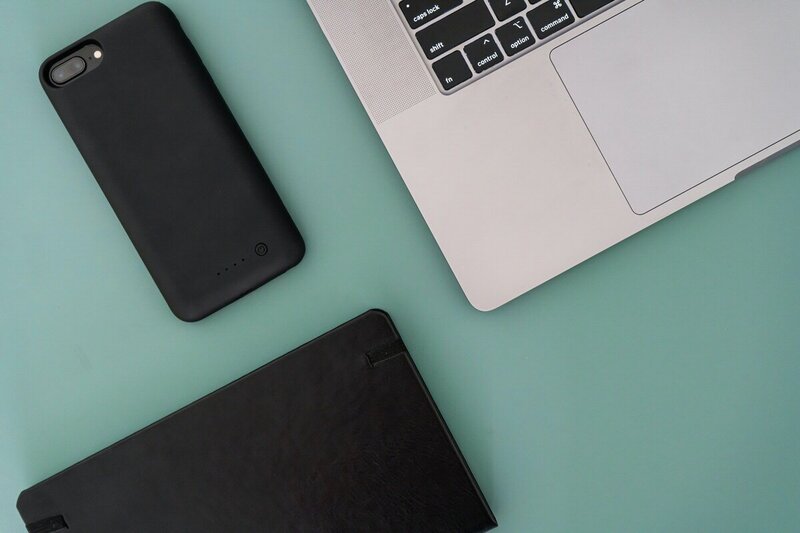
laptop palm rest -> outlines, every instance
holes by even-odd
[[[551,59],[634,212],[641,215],[800,131],[800,2],[793,0],[778,0],[767,3],[744,0],[706,0],[695,2],[668,0],[645,0],[552,51]]]

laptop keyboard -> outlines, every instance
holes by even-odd
[[[462,88],[486,73],[506,64],[565,30],[576,26],[588,17],[622,0],[470,0],[401,0],[398,5],[413,36],[445,93],[450,93]]]

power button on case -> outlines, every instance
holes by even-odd
[[[268,251],[268,246],[264,243],[258,243],[255,247],[255,252],[258,256],[262,256],[266,255]]]

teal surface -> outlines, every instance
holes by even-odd
[[[300,267],[199,324],[183,324],[171,315],[37,82],[37,68],[45,57],[135,5],[131,0],[0,1],[0,321],[0,532],[24,532],[14,507],[18,492],[369,308],[382,307],[391,313],[505,532],[800,531],[800,151],[791,153],[494,313],[480,314],[468,305],[304,1],[299,0],[239,1],[175,0],[170,3],[201,54],[305,236],[309,252]]]

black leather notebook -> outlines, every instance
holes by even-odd
[[[169,532],[302,532],[406,531],[477,532],[496,527],[495,519],[426,388],[390,318],[383,312],[371,311],[25,491],[20,496],[16,505],[30,533]]]

